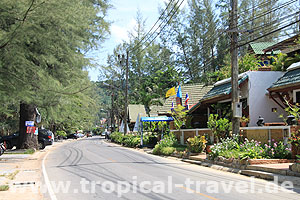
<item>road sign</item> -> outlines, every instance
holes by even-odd
[[[35,132],[36,127],[32,126],[27,126],[27,133],[34,134],[32,133],[36,133]]]
[[[30,127],[34,126],[34,121],[25,121],[25,126],[30,126]]]

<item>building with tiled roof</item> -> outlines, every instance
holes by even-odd
[[[278,116],[278,113],[282,113],[285,111],[273,101],[269,97],[267,94],[267,90],[277,79],[283,75],[283,72],[273,71],[249,71],[239,75],[239,79],[240,101],[242,104],[242,110],[243,116],[250,118],[249,126],[256,126],[257,119],[261,116],[263,117],[266,123],[281,122],[281,120]],[[227,113],[231,111],[231,94],[232,90],[231,85],[231,78],[216,82],[213,88],[203,97],[197,105],[192,108],[189,112],[193,117],[192,124],[198,123],[200,128],[206,127],[207,122],[209,114],[218,114],[222,117],[223,112]],[[224,109],[228,109],[229,107],[229,111]]]
[[[288,54],[288,56],[294,55],[295,53],[299,53],[300,51],[300,46],[299,42],[300,34],[298,34],[294,36],[286,39],[282,41],[272,45],[264,49],[263,51],[267,54],[273,51],[274,52],[280,51],[282,53]]]
[[[275,102],[283,108],[285,108],[286,107],[284,98],[286,98],[286,100],[289,100],[294,103],[300,103],[300,62],[299,62],[292,64],[287,70],[287,72],[282,75],[268,90],[270,95]]]
[[[190,110],[194,105],[198,103],[201,98],[213,87],[211,86],[206,86],[203,84],[187,84],[185,85],[181,85],[182,97],[182,104],[184,105],[186,93],[188,93],[189,97],[189,101],[188,102]],[[169,115],[171,111],[173,101],[175,107],[176,105],[176,95],[174,95],[168,98],[164,101],[163,106],[151,106],[150,116],[167,115]],[[178,90],[178,86],[177,85],[175,92],[176,90],[176,94]]]
[[[263,55],[266,54],[271,55],[272,52],[270,51],[271,52],[264,52],[264,49],[268,49],[267,48],[276,44],[276,42],[253,42],[249,44],[248,52],[251,54],[259,55]],[[274,52],[273,50],[273,54],[275,54],[275,55],[280,53],[280,50],[275,50]]]

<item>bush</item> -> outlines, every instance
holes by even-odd
[[[176,149],[175,147],[163,147],[158,144],[156,145],[155,146],[155,147],[152,152],[154,155],[163,155],[168,156],[172,154]]]
[[[160,155],[161,151],[161,146],[158,144],[156,144],[152,152],[154,155]]]
[[[205,149],[206,139],[205,141],[205,136],[195,136],[194,138],[190,138],[187,140],[188,150],[193,153],[200,153]]]
[[[173,147],[163,147],[161,150],[161,154],[164,155],[168,156],[172,154],[176,149]]]
[[[56,135],[59,136],[67,137],[67,133],[65,131],[61,130],[57,131],[56,130]]]
[[[165,135],[155,146],[152,152],[153,154],[158,155],[170,155],[176,150],[176,146],[178,146],[178,142],[174,135],[175,134],[170,133],[169,135]]]
[[[124,135],[124,134],[119,132],[115,132],[110,135],[111,141],[116,143],[121,144],[128,147],[136,147],[140,145],[141,138],[138,136],[132,134],[128,134]]]
[[[170,133],[169,135],[165,135],[158,143],[161,147],[173,147],[173,146],[178,144],[178,142],[174,135],[175,134]]]
[[[114,133],[110,134],[111,141],[116,143],[121,144],[123,137],[123,133],[117,132],[112,132]]]
[[[222,139],[221,142],[212,146],[211,149],[210,157],[213,158],[220,156],[227,158],[234,158],[243,160],[246,159],[257,159],[268,158],[266,159],[275,158],[282,159],[286,158],[290,158],[291,154],[290,150],[286,144],[285,146],[282,142],[271,144],[273,145],[264,144],[266,145],[261,145],[261,143],[253,140],[250,141],[247,139],[242,143],[239,142],[239,139],[236,135],[232,138]]]
[[[286,145],[285,145],[281,142],[277,143],[277,142],[272,143],[274,144],[269,145],[265,144],[264,147],[265,147],[263,152],[263,156],[266,158],[279,158],[284,159],[291,158],[291,149]]]
[[[232,124],[228,119],[224,118],[219,118],[219,115],[217,114],[211,114],[209,117],[207,124],[208,128],[212,130],[213,133],[216,138],[216,139],[218,143],[220,139],[225,137],[228,136],[232,126]]]

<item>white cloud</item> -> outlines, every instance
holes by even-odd
[[[124,41],[129,41],[129,37],[128,32],[134,31],[133,30],[135,26],[136,28],[137,24],[137,23],[135,19],[133,18],[124,26],[122,26],[114,24],[111,26],[111,30],[112,38],[116,43],[120,43]]]
[[[116,43],[120,43],[124,40],[127,41],[129,40],[128,36],[128,32],[126,28],[127,27],[116,26],[118,25],[112,25],[111,28],[111,32],[112,38]]]

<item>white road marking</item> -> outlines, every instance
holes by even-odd
[[[45,165],[45,161],[49,153],[49,151],[44,157],[42,163],[42,169],[44,178],[48,191],[51,200],[57,200],[57,199],[51,185],[50,181],[48,177],[48,175],[46,171]]]

